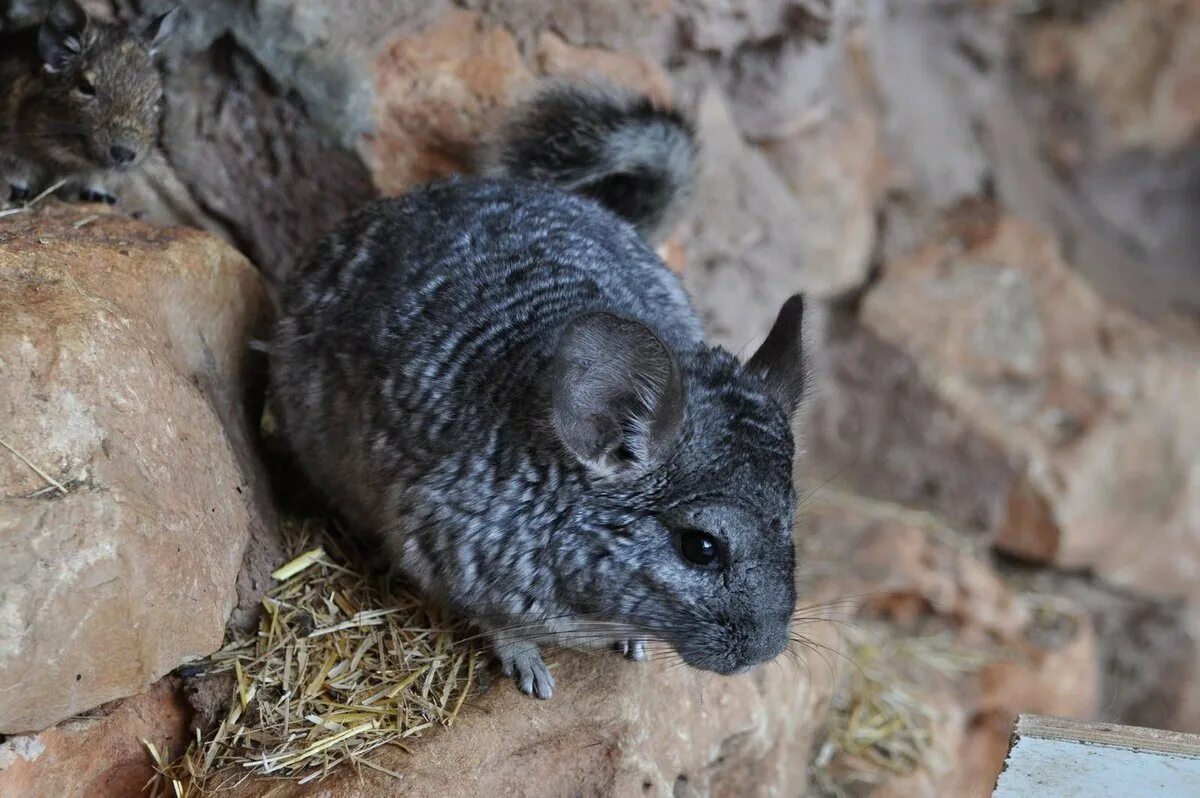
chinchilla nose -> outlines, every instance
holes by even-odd
[[[136,159],[137,155],[136,150],[120,144],[116,144],[109,147],[109,156],[110,160],[114,166],[126,166],[132,163]]]
[[[741,653],[741,665],[749,667],[773,660],[785,650],[790,640],[789,625],[786,620],[780,623],[777,619],[757,618],[749,628],[752,630]]]

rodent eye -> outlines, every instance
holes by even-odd
[[[85,77],[80,77],[75,89],[84,97],[94,97],[96,92],[93,84]]]
[[[679,553],[686,562],[700,568],[711,569],[719,566],[719,547],[715,538],[707,533],[693,529],[684,529],[678,531],[676,536]]]

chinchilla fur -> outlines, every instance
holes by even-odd
[[[644,657],[646,640],[663,641],[691,666],[727,674],[740,672],[783,652],[795,603],[791,416],[803,391],[802,300],[789,299],[762,348],[746,363],[703,341],[699,320],[678,280],[647,245],[642,233],[657,229],[690,180],[691,133],[676,115],[614,93],[556,86],[519,108],[493,144],[499,177],[452,179],[364,207],[311,248],[277,290],[280,314],[269,349],[275,406],[286,438],[309,477],[354,524],[377,534],[400,571],[428,594],[450,605],[488,633],[503,667],[525,693],[548,699],[555,685],[539,653],[539,644],[615,645],[633,660]],[[660,187],[631,202],[637,181]],[[665,144],[674,155],[652,160],[643,155]],[[545,148],[534,147],[535,130],[548,138]],[[633,163],[636,179],[617,179]]]
[[[552,82],[545,85],[532,101],[520,105],[486,141],[479,152],[479,169],[485,176],[502,177],[514,176],[554,184],[567,191],[593,198],[630,222],[653,244],[669,232],[685,207],[692,185],[695,144],[692,128],[676,111],[657,107],[643,95],[606,86]]]

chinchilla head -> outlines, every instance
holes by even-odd
[[[804,362],[801,337],[804,304],[798,295],[787,301],[763,347],[745,365],[719,347],[672,352],[645,325],[604,313],[583,315],[568,326],[559,343],[551,393],[555,432],[565,449],[584,466],[590,478],[570,534],[571,559],[559,584],[576,612],[629,626],[671,645],[688,665],[720,673],[737,673],[778,656],[786,647],[795,600],[792,526],[794,509],[792,416],[804,391]]]

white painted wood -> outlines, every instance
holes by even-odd
[[[992,798],[1200,798],[1200,737],[1164,731],[1106,724],[1085,723],[1039,716],[1022,716],[1018,721],[1013,743]]]

